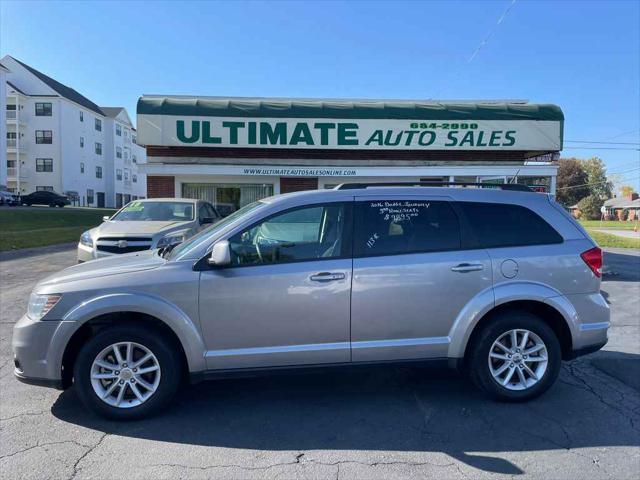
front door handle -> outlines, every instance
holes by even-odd
[[[345,278],[345,274],[340,272],[336,273],[328,272],[319,272],[321,273],[314,274],[309,277],[311,281],[316,281],[323,282],[330,281],[341,280]]]
[[[481,264],[477,264],[463,263],[458,265],[451,268],[451,271],[456,272],[463,273],[483,270],[484,266]]]

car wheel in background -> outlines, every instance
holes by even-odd
[[[472,381],[482,390],[493,398],[501,401],[518,402],[530,400],[546,392],[553,384],[558,377],[561,366],[561,349],[559,341],[555,333],[541,318],[526,311],[507,311],[496,315],[485,325],[474,340],[467,361],[467,365]]]

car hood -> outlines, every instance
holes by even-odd
[[[162,231],[177,228],[188,225],[191,221],[106,221],[98,227],[98,232],[99,236],[115,236],[148,235],[152,235]]]
[[[158,255],[157,250],[146,251],[112,256],[72,266],[50,276],[39,282],[38,287],[50,286],[50,285],[100,277],[153,269],[160,267],[167,261]]]

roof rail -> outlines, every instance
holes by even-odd
[[[404,187],[423,186],[427,187],[458,186],[464,187],[467,186],[472,186],[486,188],[492,188],[511,191],[534,192],[529,186],[520,184],[483,183],[449,182],[391,182],[369,183],[344,183],[335,187],[336,190],[365,189],[371,187]]]

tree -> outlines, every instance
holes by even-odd
[[[598,156],[582,161],[583,168],[587,174],[588,178],[589,189],[592,195],[604,200],[611,198],[612,194],[613,184],[607,177],[604,163]]]
[[[589,195],[578,202],[577,206],[579,211],[579,215],[580,219],[591,220],[596,220],[600,219],[601,215],[601,208],[605,200],[596,195]]]
[[[589,185],[589,178],[587,173],[583,167],[581,160],[574,158],[569,158],[565,159],[560,159],[558,163],[557,183],[556,188],[556,200],[567,207],[573,206],[583,198],[590,194]]]

